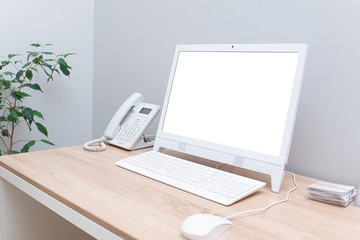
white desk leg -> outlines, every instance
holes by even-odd
[[[1,193],[1,204],[2,240],[52,240],[76,239],[77,240],[91,240],[95,239],[50,210],[32,198],[3,179],[1,179],[0,187]]]

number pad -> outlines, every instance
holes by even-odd
[[[145,116],[138,115],[135,119],[131,124],[128,123],[121,127],[121,129],[117,137],[117,139],[121,145],[122,144],[129,143],[133,141],[137,136],[139,132],[143,127],[146,122],[147,118],[147,116]]]

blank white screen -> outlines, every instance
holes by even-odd
[[[178,58],[162,131],[169,133],[246,150],[275,156],[279,156],[282,143],[289,105],[299,53],[253,52],[180,52]]]

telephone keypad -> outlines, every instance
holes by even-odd
[[[123,144],[132,142],[135,137],[137,137],[138,134],[142,129],[147,120],[148,117],[146,116],[138,115],[134,121],[130,124],[125,124],[121,129],[116,139],[118,140],[120,144]]]

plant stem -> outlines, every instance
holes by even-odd
[[[10,136],[10,146],[9,150],[12,151],[13,143],[13,138],[15,127],[15,125],[13,121],[12,124],[12,128]]]
[[[10,143],[10,148],[9,150],[11,151],[14,145],[14,144],[13,140],[14,141],[13,137],[15,128],[17,125],[16,126],[14,122],[12,122],[11,125]],[[26,72],[25,75],[23,78],[22,82],[21,82],[19,87],[16,87],[20,90],[18,91],[21,91],[21,85],[22,87],[26,80]],[[15,98],[13,107],[16,108],[17,104],[17,98],[16,100]],[[33,62],[27,67],[27,71],[28,70],[32,67],[33,63]],[[37,56],[39,52],[37,52],[35,56]],[[35,67],[39,64],[37,64],[33,67]],[[11,103],[10,106],[11,108]]]
[[[8,152],[9,150],[9,149],[6,143],[3,138],[4,137],[0,137],[0,138],[4,145],[7,150]]]

